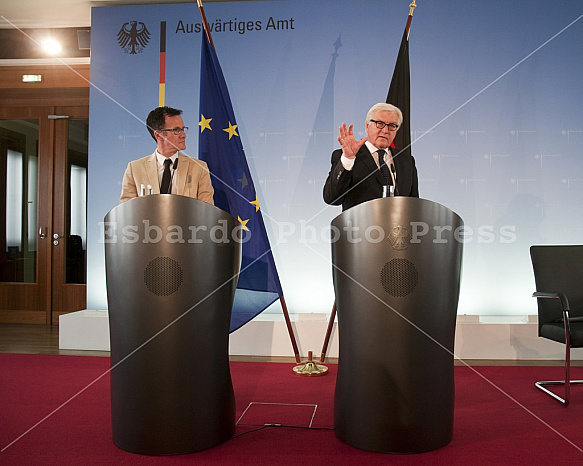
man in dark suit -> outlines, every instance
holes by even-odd
[[[331,169],[324,187],[323,194],[325,202],[332,205],[342,205],[343,211],[366,201],[383,197],[383,186],[394,186],[394,195],[415,197],[419,197],[417,172],[414,159],[411,155],[390,147],[403,118],[401,110],[391,104],[377,103],[369,111],[366,118],[366,137],[358,141],[354,137],[352,124],[347,128],[345,122],[340,126],[338,140],[342,148],[334,151],[331,158]]]

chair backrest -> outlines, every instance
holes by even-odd
[[[567,296],[571,312],[570,317],[580,315],[583,307],[583,245],[536,245],[529,248],[535,277],[536,291],[543,292],[562,292]],[[538,316],[539,334],[542,325],[562,318],[562,310],[560,300],[554,299],[538,298]]]

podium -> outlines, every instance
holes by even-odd
[[[133,199],[115,207],[105,217],[104,234],[111,351],[111,407],[113,442],[120,448],[131,452],[150,455],[166,455],[190,453],[215,446],[231,438],[235,430],[235,401],[229,366],[228,350],[230,318],[241,258],[241,242],[235,241],[239,224],[231,215],[202,201],[178,195],[151,195]]]
[[[441,205],[427,200],[405,197],[392,197],[369,201],[347,210],[335,218],[331,223],[333,272],[339,330],[339,358],[334,404],[334,431],[339,440],[355,447],[375,452],[405,454],[426,452],[440,448],[451,441],[453,434],[454,396],[454,359],[453,354],[462,257],[462,220],[458,215]]]

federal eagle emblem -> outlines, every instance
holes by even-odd
[[[393,227],[388,237],[389,242],[394,250],[404,250],[408,248],[408,245],[412,237],[407,227],[400,226],[396,226],[398,227]]]
[[[150,33],[143,22],[131,21],[123,24],[117,35],[118,43],[126,53],[133,54],[141,53],[148,43],[150,37]]]

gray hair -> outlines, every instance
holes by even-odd
[[[370,121],[375,113],[382,111],[387,111],[394,114],[397,114],[398,118],[398,125],[400,126],[403,121],[403,116],[401,110],[395,106],[391,104],[385,103],[376,103],[368,112],[366,118],[366,122]]]

